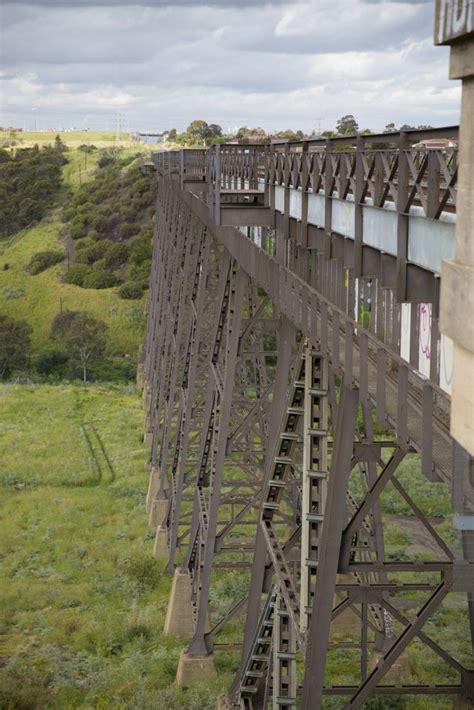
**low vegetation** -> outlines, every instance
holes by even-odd
[[[40,221],[51,207],[61,185],[62,175],[62,168],[67,162],[64,153],[64,146],[58,137],[54,147],[44,147],[22,148],[15,151],[0,150],[0,239],[11,235],[33,223]]]
[[[0,385],[2,462],[0,472],[0,632],[2,638],[0,672],[0,708],[7,710],[39,710],[65,708],[163,708],[167,710],[213,708],[216,694],[231,681],[226,671],[212,681],[198,683],[185,692],[177,689],[173,683],[182,644],[164,636],[162,632],[171,579],[163,573],[163,563],[151,555],[152,534],[147,530],[143,504],[148,477],[143,465],[147,455],[141,440],[143,418],[142,403],[133,388],[105,385],[16,386]]]
[[[127,288],[119,290],[119,296],[130,299],[140,298],[147,287],[151,265],[151,241],[153,230],[152,222],[154,213],[155,182],[142,175],[138,163],[131,164],[132,158],[120,159],[113,151],[106,151],[98,160],[99,169],[93,179],[80,187],[63,213],[69,236],[74,240],[74,262],[65,273],[64,281],[88,289],[101,289],[127,283]]]

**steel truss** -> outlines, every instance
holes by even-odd
[[[149,508],[161,500],[158,528],[171,572],[177,565],[189,575],[195,632],[188,649],[189,656],[208,656],[214,650],[216,637],[228,621],[246,610],[240,667],[228,694],[229,704],[243,708],[321,708],[326,695],[345,695],[347,708],[360,708],[372,694],[449,694],[469,698],[474,692],[474,672],[448,651],[426,625],[450,594],[468,594],[466,609],[474,638],[474,584],[472,532],[463,533],[463,549],[447,543],[409,495],[398,472],[407,458],[418,461],[428,480],[464,486],[457,510],[473,511],[472,463],[449,435],[449,403],[440,389],[398,356],[399,308],[391,292],[381,289],[377,279],[357,279],[337,260],[317,252],[305,269],[302,254],[291,241],[273,257],[236,229],[217,226],[202,202],[170,177],[160,177],[145,357],[145,380],[149,395],[148,429],[152,433]],[[381,503],[389,486],[405,502],[428,540],[430,553],[421,559],[386,559],[384,535],[388,522]],[[399,682],[397,662],[414,639],[443,661],[447,671],[437,684]],[[233,604],[219,621],[212,618],[211,587],[222,568],[251,570],[248,593]],[[328,660],[342,647],[358,657],[358,681],[332,683]],[[371,303],[373,318],[367,329],[355,316],[364,302]]]

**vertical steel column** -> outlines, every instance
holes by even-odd
[[[300,593],[300,629],[303,633],[308,627],[318,566],[320,561],[319,551],[326,504],[328,463],[327,458],[328,412],[328,367],[326,359],[320,356],[307,342],[305,348],[305,383],[303,453],[301,520],[301,570]]]
[[[207,512],[207,528],[205,536],[204,558],[202,565],[195,634],[188,650],[189,655],[208,655],[213,649],[207,642],[205,629],[208,618],[208,609],[212,564],[214,555],[217,521],[223,477],[229,420],[231,410],[241,324],[243,299],[248,278],[241,269],[236,269],[231,285],[231,295],[229,300],[228,327],[226,348],[224,377],[222,385],[222,392],[215,391],[217,410],[214,415],[213,456],[209,486],[209,504]]]
[[[336,584],[341,538],[346,519],[346,496],[349,477],[352,466],[352,459],[358,401],[358,390],[342,385],[336,421],[332,461],[328,485],[325,524],[323,528],[321,546],[321,560],[318,571],[314,601],[308,636],[305,665],[305,674],[303,690],[303,709],[308,710],[320,707],[324,682],[324,677],[329,639],[332,607]]]
[[[273,619],[273,661],[272,694],[273,708],[283,710],[296,710],[297,706],[296,644],[294,629],[280,590],[278,590],[276,598]]]

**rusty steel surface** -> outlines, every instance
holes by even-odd
[[[167,555],[169,573],[177,568],[189,578],[193,634],[186,653],[199,659],[226,648],[240,649],[240,668],[227,694],[230,706],[244,708],[320,708],[328,694],[345,696],[347,708],[360,708],[373,694],[462,696],[467,702],[474,692],[474,674],[468,660],[459,658],[427,625],[454,593],[464,607],[471,641],[474,637],[474,531],[464,529],[447,539],[413,498],[402,474],[408,462],[418,468],[430,485],[450,487],[454,516],[474,513],[473,462],[449,434],[450,398],[441,386],[438,319],[439,275],[410,262],[407,247],[411,210],[432,223],[456,213],[456,150],[415,146],[423,140],[456,137],[456,127],[434,131],[361,137],[270,146],[228,146],[155,154],[159,187],[144,369],[148,401],[147,428],[151,436],[150,504],[158,514],[155,553]],[[400,497],[427,542],[426,554],[387,556],[385,535],[391,523],[382,502],[389,488]],[[393,256],[363,244],[363,208],[367,203],[381,211],[390,203],[396,219],[397,251]],[[424,645],[445,667],[435,684],[397,676],[400,659],[413,642]],[[352,648],[358,655],[358,679],[337,684],[328,680],[328,660],[337,648]],[[241,596],[216,618],[212,592],[225,570],[240,572]],[[432,358],[428,374],[419,372],[420,303],[430,306]],[[332,229],[335,201],[353,205],[354,235],[343,235]],[[218,636],[239,617],[244,628],[242,641],[227,647]],[[401,354],[402,303],[410,302],[410,353]],[[317,193],[325,204],[324,225],[310,224],[308,204]],[[298,190],[301,209],[297,218],[289,207]],[[341,623],[348,625],[346,641],[336,631]]]

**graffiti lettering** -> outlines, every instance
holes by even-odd
[[[436,11],[435,44],[439,44],[448,43],[452,40],[456,39],[474,32],[474,0],[437,0]]]

